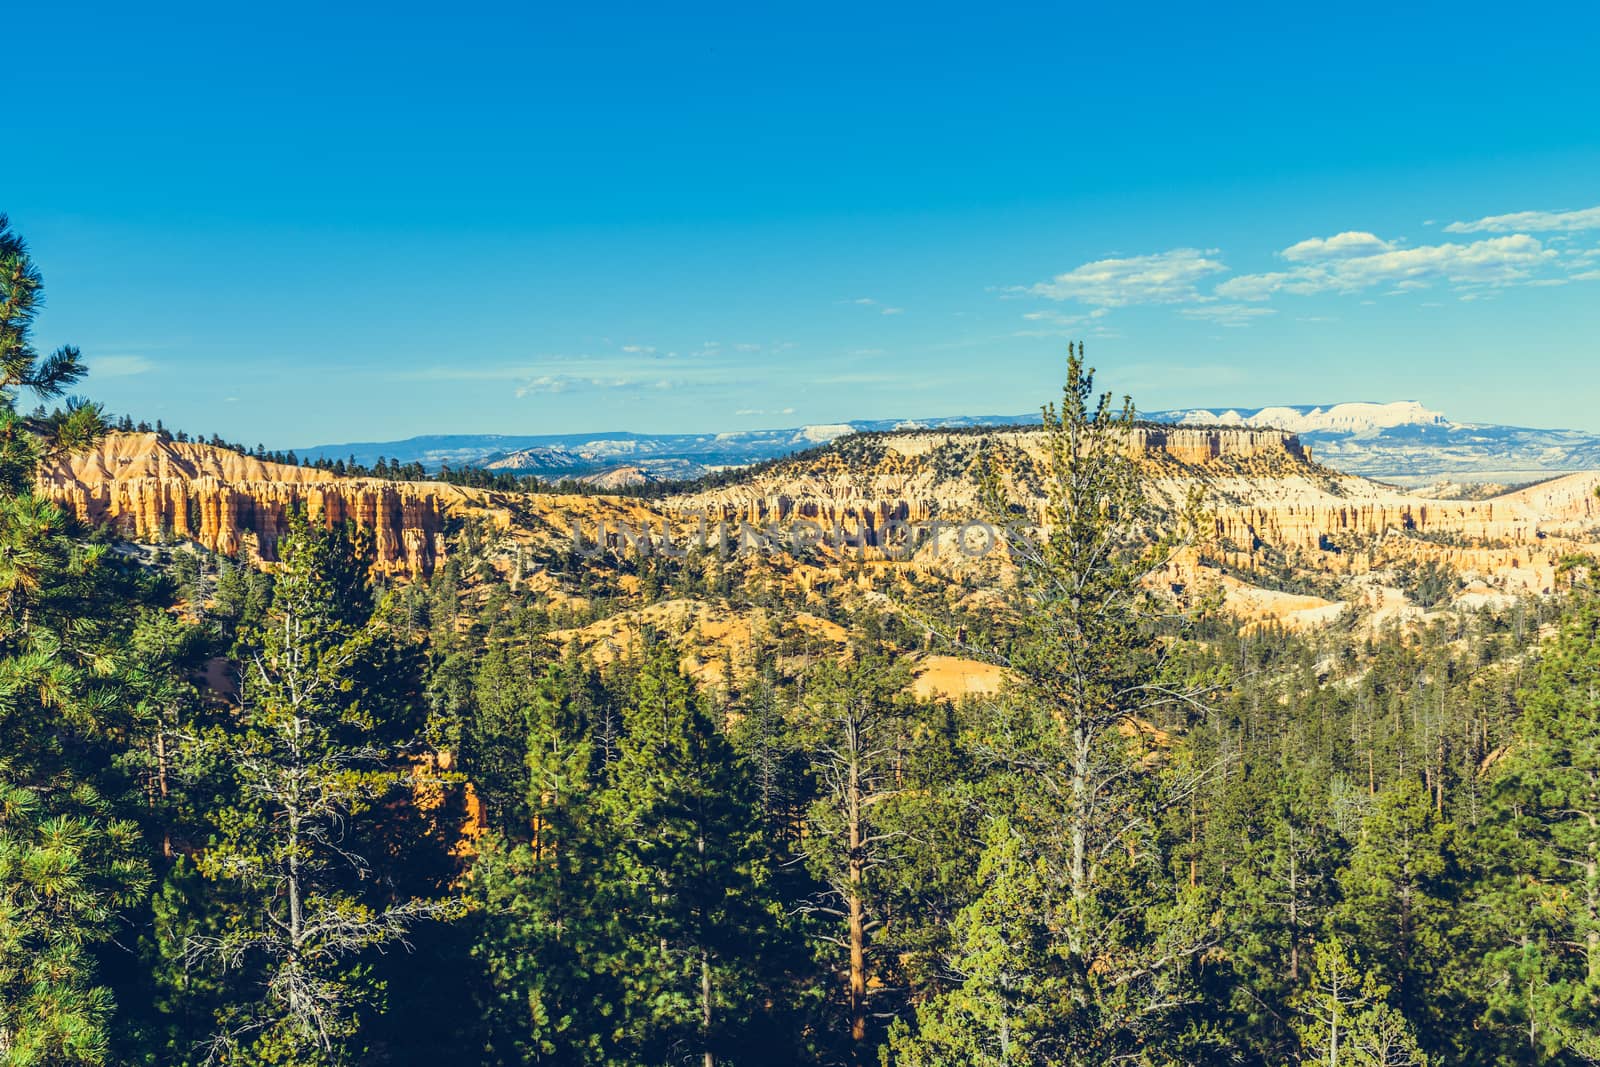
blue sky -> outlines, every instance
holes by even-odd
[[[1028,410],[1054,391],[1067,338],[1086,340],[1103,382],[1148,408],[1417,398],[1459,419],[1600,428],[1600,80],[1597,6],[1340,5],[1335,14],[1277,5],[446,5],[146,5],[57,4],[7,12],[7,68],[26,105],[9,108],[0,207],[29,239],[48,283],[40,340],[80,344],[94,369],[84,391],[114,410],[274,447],[452,432],[680,431]]]

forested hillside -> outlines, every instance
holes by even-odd
[[[90,446],[108,430],[99,407],[66,396],[83,375],[77,350],[37,353],[30,333],[42,283],[22,241],[0,223],[0,1064],[75,1064],[897,1064],[1575,1065],[1600,1062],[1600,598],[1589,559],[1568,560],[1558,590],[1380,621],[1355,615],[1295,633],[1228,614],[1214,590],[1161,579],[1208,527],[1200,513],[1158,503],[1126,445],[1134,414],[1103,397],[1075,347],[1061,400],[1045,412],[1044,532],[1010,544],[989,588],[907,584],[846,598],[869,583],[845,572],[804,589],[758,559],[561,552],[497,568],[491,532],[469,520],[427,577],[386,572],[359,531],[305,507],[292,512],[272,563],[257,567],[187,542],[131,545],[35,494],[35,469]],[[964,696],[913,680],[930,653],[988,666],[998,686]],[[1019,507],[993,478],[980,503],[1002,521]]]

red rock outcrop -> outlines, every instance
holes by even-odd
[[[461,491],[449,485],[338,477],[325,471],[271,463],[207,445],[166,441],[152,433],[110,435],[97,449],[42,464],[38,477],[41,490],[89,524],[111,523],[132,540],[151,540],[167,535],[191,539],[218,553],[275,561],[277,541],[287,531],[289,514],[298,505],[328,524],[349,521],[372,535],[376,568],[387,573],[428,574],[443,553],[444,515]]]

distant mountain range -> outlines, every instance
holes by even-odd
[[[427,469],[474,467],[533,475],[549,479],[576,478],[607,473],[621,467],[635,468],[648,479],[688,479],[723,468],[741,466],[819,446],[851,433],[904,429],[988,426],[1038,422],[1038,414],[1026,416],[986,416],[917,420],[867,420],[781,429],[683,434],[642,434],[629,431],[536,435],[425,435],[399,441],[334,444],[295,450],[298,455],[329,460],[354,457],[358,463],[371,466],[381,457],[402,463],[421,462]]]
[[[1326,406],[1294,406],[1253,409],[1195,409],[1150,413],[1146,417],[1158,421],[1274,427],[1296,432],[1312,448],[1315,459],[1337,469],[1409,485],[1444,479],[1460,481],[1516,483],[1575,471],[1600,469],[1600,434],[1577,430],[1549,429],[1455,422],[1415,401],[1385,403],[1344,403]]]
[[[1256,408],[1200,408],[1140,413],[1148,421],[1284,429],[1298,434],[1320,462],[1352,473],[1413,485],[1437,480],[1519,482],[1571,471],[1600,469],[1600,434],[1577,430],[1545,429],[1456,422],[1414,400],[1386,403],[1360,402]],[[1038,414],[870,420],[782,429],[693,434],[642,434],[628,431],[543,435],[432,435],[397,441],[324,445],[295,451],[310,458],[350,458],[371,466],[381,456],[400,463],[421,462],[428,469],[474,467],[536,475],[545,479],[583,478],[615,485],[629,481],[695,478],[710,471],[762,461],[823,444],[850,433],[1036,424]]]

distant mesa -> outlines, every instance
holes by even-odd
[[[1280,406],[1255,409],[1200,409],[1157,413],[1148,417],[1161,421],[1274,428],[1300,433],[1327,433],[1363,435],[1404,426],[1428,426],[1447,427],[1452,425],[1442,412],[1434,411],[1414,400],[1387,403],[1355,402],[1310,407]]]

